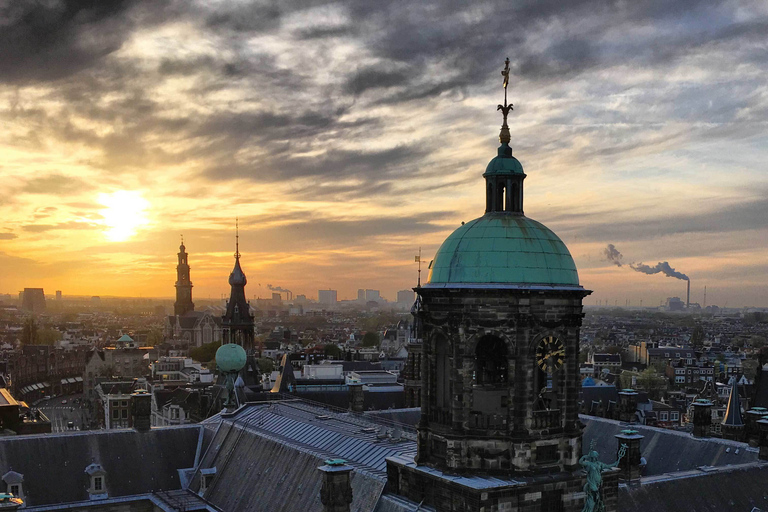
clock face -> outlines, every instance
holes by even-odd
[[[542,339],[539,343],[536,350],[536,361],[541,370],[550,374],[557,370],[563,365],[565,358],[565,348],[562,340],[554,336],[549,336]]]

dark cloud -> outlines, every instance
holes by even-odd
[[[346,91],[351,94],[357,95],[369,89],[381,88],[385,88],[404,85],[408,83],[408,74],[398,71],[386,71],[373,68],[369,68],[358,72],[350,78],[345,87]]]
[[[1,25],[0,38],[0,82],[13,83],[59,79],[96,65],[102,58],[120,48],[133,26],[130,19],[124,15],[135,2],[128,0],[54,0],[46,2],[33,1],[5,2],[0,8]]]
[[[582,241],[602,241],[606,239],[626,241],[649,240],[692,233],[713,234],[765,229],[765,213],[768,209],[768,198],[760,198],[703,212],[699,210],[686,214],[649,217],[641,212],[632,221],[612,219],[612,215],[606,212],[588,213],[584,214],[574,213],[568,218],[559,215],[545,220],[557,227],[557,232],[566,238]]]
[[[8,232],[4,232],[6,233],[0,233],[0,240],[10,240],[18,238],[18,235]]]

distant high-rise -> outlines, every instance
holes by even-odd
[[[371,301],[377,301],[381,300],[380,291],[378,290],[366,289],[365,292],[365,300],[366,302]]]
[[[62,299],[62,292],[61,290],[57,290],[55,293],[56,300],[58,301]]]
[[[415,292],[412,290],[402,290],[397,292],[397,302],[404,304],[412,304],[415,299]]]
[[[327,289],[329,290],[318,290],[318,302],[322,304],[328,305],[332,305],[337,303],[337,290]]]
[[[46,311],[46,303],[43,288],[25,288],[22,294],[22,309],[29,312],[36,313],[40,313]]]
[[[185,250],[185,246],[182,239],[178,254],[177,275],[177,280],[175,284],[176,290],[176,301],[174,305],[174,315],[183,316],[189,312],[194,311],[194,304],[192,301],[192,284],[190,278],[190,268],[188,264],[188,255]]]
[[[365,302],[365,290],[363,289],[358,289],[357,296],[357,301],[360,302]]]

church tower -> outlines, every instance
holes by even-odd
[[[188,258],[182,236],[181,244],[179,248],[177,270],[177,280],[175,284],[176,292],[176,300],[174,304],[174,315],[183,316],[189,312],[194,311],[194,304],[192,301],[192,283],[190,279],[190,268],[188,264]]]
[[[230,297],[226,305],[226,312],[222,318],[223,338],[223,343],[234,343],[242,346],[248,356],[253,356],[254,340],[254,317],[251,313],[249,304],[246,299],[245,290],[247,280],[240,264],[239,241],[239,230],[236,235],[236,243],[235,264],[228,281],[231,288]]]
[[[580,469],[582,426],[578,418],[579,365],[578,359],[583,297],[591,293],[580,285],[575,263],[564,243],[550,229],[523,214],[523,180],[527,177],[520,162],[512,155],[507,117],[513,106],[506,101],[508,66],[504,73],[505,103],[499,106],[503,119],[498,152],[485,169],[486,214],[459,227],[443,242],[430,265],[428,283],[416,288],[419,306],[415,314],[421,325],[423,342],[421,408],[416,460],[388,459],[388,490],[441,511],[519,510],[580,511],[584,503],[584,477]],[[606,509],[615,510],[609,498]]]

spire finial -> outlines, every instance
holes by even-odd
[[[509,111],[513,110],[513,105],[507,103],[507,89],[509,81],[509,74],[510,70],[509,67],[510,61],[508,56],[505,61],[505,68],[501,72],[503,77],[504,99],[504,105],[498,105],[497,110],[501,110],[503,115],[503,122],[500,133],[499,139],[501,144],[507,144],[511,141],[511,137],[507,123],[507,119]]]
[[[181,236],[181,245],[185,245],[184,244],[183,234],[179,235]]]
[[[239,219],[240,218],[236,217],[236,250],[235,257],[238,261],[240,257],[239,248]]]

